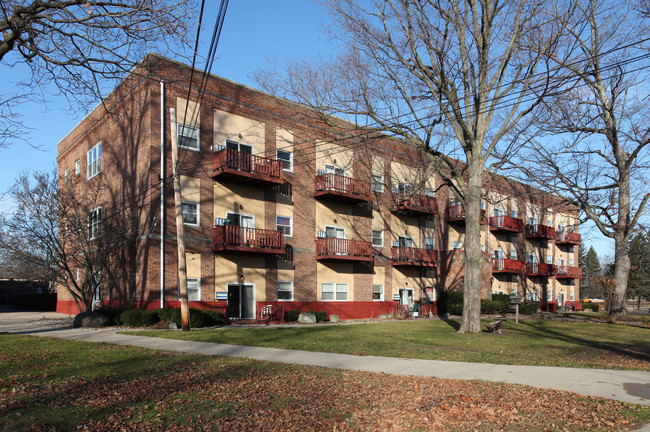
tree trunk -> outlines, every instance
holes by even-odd
[[[483,258],[480,248],[481,224],[482,172],[481,164],[470,163],[468,185],[468,190],[464,198],[465,214],[465,242],[464,246],[465,254],[464,285],[464,300],[462,322],[458,333],[477,333],[481,332],[480,323],[480,298],[482,278]]]
[[[616,232],[614,237],[615,239],[615,253],[614,270],[615,284],[610,305],[610,317],[617,318],[625,318],[627,314],[626,305],[626,294],[630,267],[629,246],[629,242],[623,232]]]

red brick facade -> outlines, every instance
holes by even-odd
[[[199,97],[196,91],[201,74],[195,74],[196,83],[188,100],[199,103],[199,151],[182,149],[179,158],[179,174],[199,185],[192,202],[200,208],[199,226],[185,225],[186,252],[194,257],[190,277],[200,280],[200,301],[191,301],[189,306],[224,309],[235,318],[259,318],[260,309],[267,305],[291,309],[325,311],[345,319],[374,317],[394,311],[400,301],[421,303],[427,286],[434,286],[436,290],[462,289],[464,254],[451,245],[462,241],[465,226],[447,224],[446,212],[450,197],[440,178],[429,179],[436,189],[435,215],[408,214],[395,209],[396,167],[418,174],[426,167],[426,156],[416,148],[391,140],[364,142],[342,139],[324,124],[308,117],[302,108],[275,97],[213,76],[208,79],[205,94]],[[66,169],[73,173],[78,160],[82,170],[76,178],[82,191],[92,184],[101,185],[98,202],[104,210],[104,219],[124,221],[130,241],[116,246],[109,273],[102,277],[103,302],[129,303],[146,308],[177,305],[177,255],[173,189],[172,182],[170,108],[175,108],[179,119],[185,112],[178,100],[188,98],[189,67],[151,54],[136,73],[132,74],[59,143],[57,160],[61,177]],[[578,299],[578,280],[547,278],[541,282],[524,274],[492,274],[491,257],[492,243],[505,244],[523,262],[531,252],[556,258],[560,254],[577,256],[575,245],[560,249],[551,244],[542,250],[522,232],[510,237],[488,231],[488,226],[483,226],[486,250],[482,297],[498,289],[534,297],[532,288],[546,284],[553,293],[570,292]],[[291,149],[294,169],[282,172],[285,188],[258,184],[249,178],[215,176],[211,155],[226,143],[215,138],[223,135],[247,145],[246,138],[256,142],[254,155],[276,159],[276,150]],[[214,249],[213,229],[216,218],[224,218],[231,213],[251,215],[255,229],[276,230],[276,217],[291,213],[293,234],[283,240],[289,252],[284,255],[265,253],[264,249],[251,252]],[[384,175],[384,192],[372,192],[370,201],[346,202],[338,197],[314,197],[314,177],[327,164],[333,165],[352,154],[346,170],[357,180],[371,182],[371,173]],[[315,239],[326,226],[335,229],[340,224],[347,240],[371,242],[371,230],[383,230],[383,246],[372,247],[371,262],[352,261],[346,252],[337,251],[328,260],[316,260]],[[558,201],[505,179],[496,179],[490,187],[508,197],[507,214],[514,210],[524,218],[533,204],[559,213]],[[391,248],[395,244],[424,249],[426,241],[433,241],[438,254],[436,267],[391,264]],[[161,81],[164,85],[165,176],[164,219],[165,247],[164,296],[161,303],[160,222],[160,181]],[[102,172],[87,180],[87,151],[101,141],[102,145]],[[59,290],[58,312],[73,312],[76,308],[64,289]],[[278,301],[278,281],[293,282],[292,300]],[[323,291],[333,288],[341,298],[330,302]],[[383,299],[373,299],[373,285],[383,286]],[[291,143],[279,142],[279,134],[291,135]],[[384,171],[380,173],[373,164],[378,160]],[[575,217],[575,211],[565,212],[568,217]],[[537,295],[549,298],[545,290]]]

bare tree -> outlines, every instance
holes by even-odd
[[[56,284],[66,287],[72,296],[80,311],[90,310],[97,290],[109,274],[108,250],[117,243],[119,230],[109,226],[96,211],[102,186],[97,182],[90,192],[81,194],[74,186],[74,178],[59,187],[59,177],[54,173],[21,174],[9,193],[16,204],[13,214],[0,219],[0,248],[23,268],[28,267],[32,269],[31,278],[36,275]]]
[[[193,18],[194,3],[190,0],[0,0],[0,33],[4,36],[0,41],[0,64],[11,67],[19,65],[21,73],[11,77],[16,87],[15,94],[0,95],[0,132],[13,131],[22,127],[16,98],[25,97],[43,99],[45,93],[58,93],[66,97],[73,107],[78,103],[95,102],[101,98],[103,88],[112,88],[115,82],[152,48],[162,53],[169,52],[187,45],[188,26]],[[6,146],[9,142],[7,135],[1,134],[0,145]],[[22,74],[23,67],[28,70]]]
[[[650,195],[647,182],[650,165],[650,138],[647,90],[648,78],[647,27],[636,9],[627,2],[601,2],[593,0],[578,1],[574,2],[573,20],[566,27],[572,43],[577,49],[574,57],[566,62],[557,62],[554,67],[563,69],[565,75],[573,77],[573,85],[553,98],[547,99],[544,105],[531,120],[536,135],[528,140],[532,149],[520,163],[528,177],[547,190],[566,196],[580,207],[585,219],[593,221],[600,232],[615,241],[614,276],[615,280],[610,311],[612,317],[626,316],[626,293],[630,268],[629,241],[644,213]]]
[[[507,135],[543,98],[553,79],[543,60],[549,55],[562,56],[558,43],[562,27],[553,13],[555,2],[519,0],[508,1],[484,0],[467,2],[454,0],[369,1],[329,0],[327,4],[336,25],[331,34],[340,42],[340,55],[332,61],[320,64],[304,61],[293,65],[283,72],[258,73],[258,81],[266,88],[307,105],[323,115],[320,119],[327,122],[326,114],[342,116],[354,123],[362,123],[364,133],[375,131],[398,137],[425,150],[429,156],[429,171],[437,171],[464,206],[466,214],[465,263],[463,319],[460,332],[480,332],[480,298],[482,269],[486,264],[480,248],[481,202],[484,198],[484,182],[487,173],[502,162],[494,158],[496,147],[503,155],[515,152]],[[340,122],[329,122],[333,126],[345,128]],[[451,156],[457,156],[465,159],[460,162]]]

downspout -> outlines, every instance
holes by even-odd
[[[165,98],[165,86],[163,80],[160,83],[160,309],[164,308],[164,291],[165,269],[165,185],[165,120],[164,112]]]

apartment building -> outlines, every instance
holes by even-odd
[[[326,311],[343,319],[368,318],[421,304],[421,312],[434,312],[439,291],[463,288],[464,213],[462,207],[435,173],[428,175],[426,157],[419,149],[389,137],[366,139],[363,132],[340,134],[296,104],[215,76],[208,76],[203,93],[197,91],[202,74],[194,73],[195,84],[189,92],[190,67],[152,54],[59,143],[57,159],[62,182],[75,181],[80,193],[94,192],[93,207],[88,209],[89,242],[118,228],[127,234],[120,243],[112,241],[115,252],[100,279],[97,302],[131,303],[148,308],[179,305],[171,152],[172,128],[178,133],[180,176],[190,307],[223,309],[231,319],[259,319],[290,309]],[[577,211],[565,202],[524,185],[496,176],[487,183],[482,245],[485,255],[482,296],[486,298],[495,292],[517,293],[533,300],[560,302],[577,300],[581,271],[577,266]],[[72,312],[77,309],[69,294],[60,287],[57,311]],[[174,109],[176,124],[171,122],[170,109]]]

